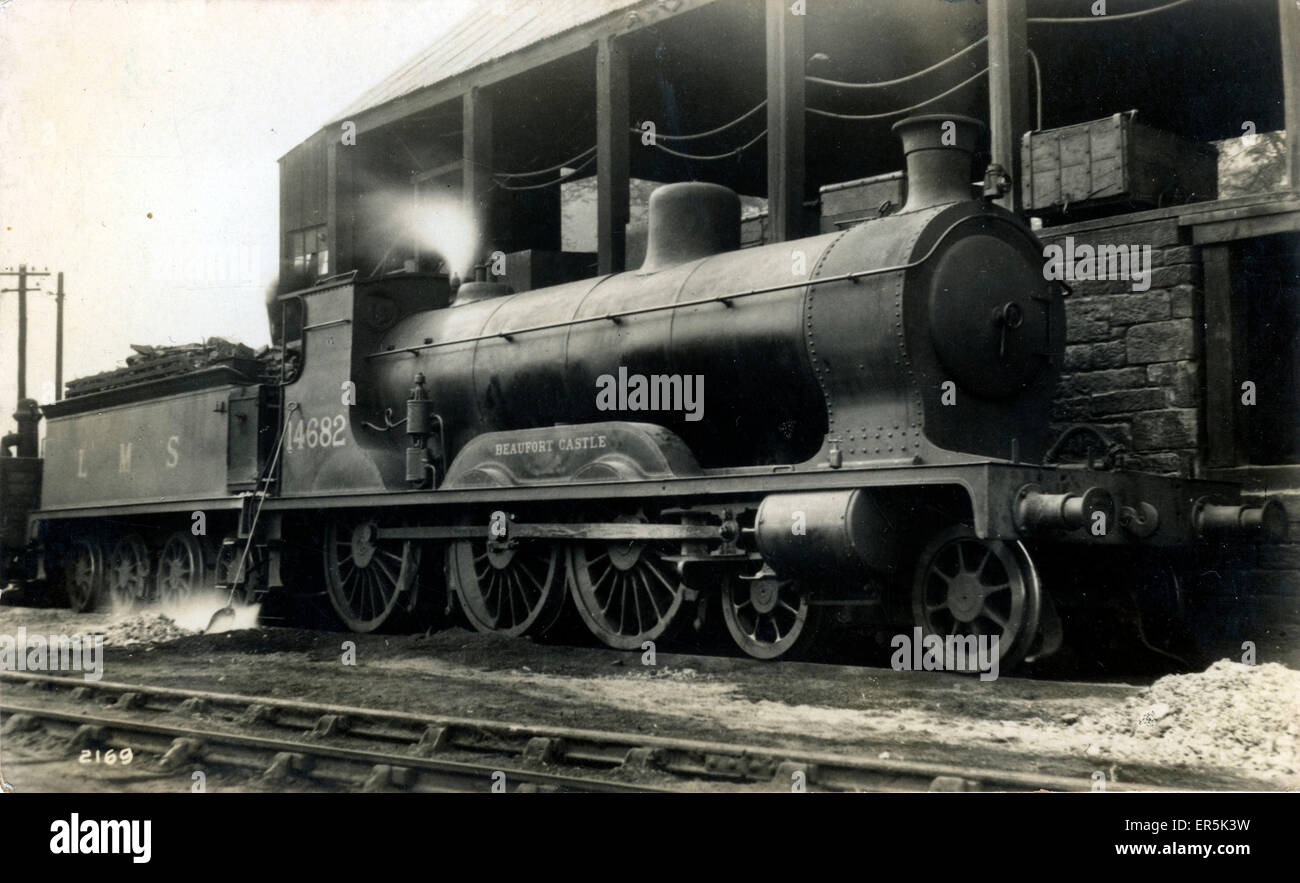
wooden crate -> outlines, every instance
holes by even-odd
[[[820,232],[831,232],[864,220],[882,216],[881,208],[885,208],[884,215],[900,209],[906,198],[906,178],[904,172],[898,171],[821,187],[819,192],[821,209]]]
[[[1050,216],[1080,213],[1097,213],[1102,207],[1145,208],[1215,199],[1217,187],[1217,154],[1216,149],[1134,122],[1135,110],[1102,119],[1055,129],[1027,132],[1022,139],[1022,197],[1026,213]]]

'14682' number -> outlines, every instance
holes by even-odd
[[[291,423],[287,431],[285,442],[285,452],[299,449],[345,446],[346,436],[344,432],[347,423],[345,415],[339,414],[322,418],[299,419]]]

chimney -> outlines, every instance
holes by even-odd
[[[972,190],[973,182],[972,163],[978,140],[986,129],[979,120],[958,114],[927,114],[905,118],[891,128],[901,138],[907,166],[907,199],[900,213],[919,210],[945,204],[973,199]]]
[[[646,255],[639,272],[645,274],[722,252],[739,249],[740,243],[740,200],[733,190],[720,185],[697,182],[684,182],[664,185],[654,190],[649,201]]]

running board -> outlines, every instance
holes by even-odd
[[[505,519],[495,519],[486,524],[475,526],[408,526],[380,527],[377,532],[377,540],[491,539],[499,542],[518,539],[595,540],[670,541],[719,541],[723,539],[721,525],[672,525],[629,523],[543,523],[521,524]]]

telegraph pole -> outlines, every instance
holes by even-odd
[[[57,306],[56,333],[56,356],[55,401],[61,401],[63,396],[63,354],[64,332],[64,274],[60,271],[57,275],[57,281],[56,302]]]
[[[19,294],[18,363],[18,398],[20,402],[26,398],[26,355],[27,333],[27,281],[29,277],[49,276],[49,272],[28,272],[26,264],[20,264],[17,272],[11,271],[0,272],[0,276],[18,276],[18,288],[0,289],[0,293],[15,291]],[[39,291],[39,285],[32,290]]]

